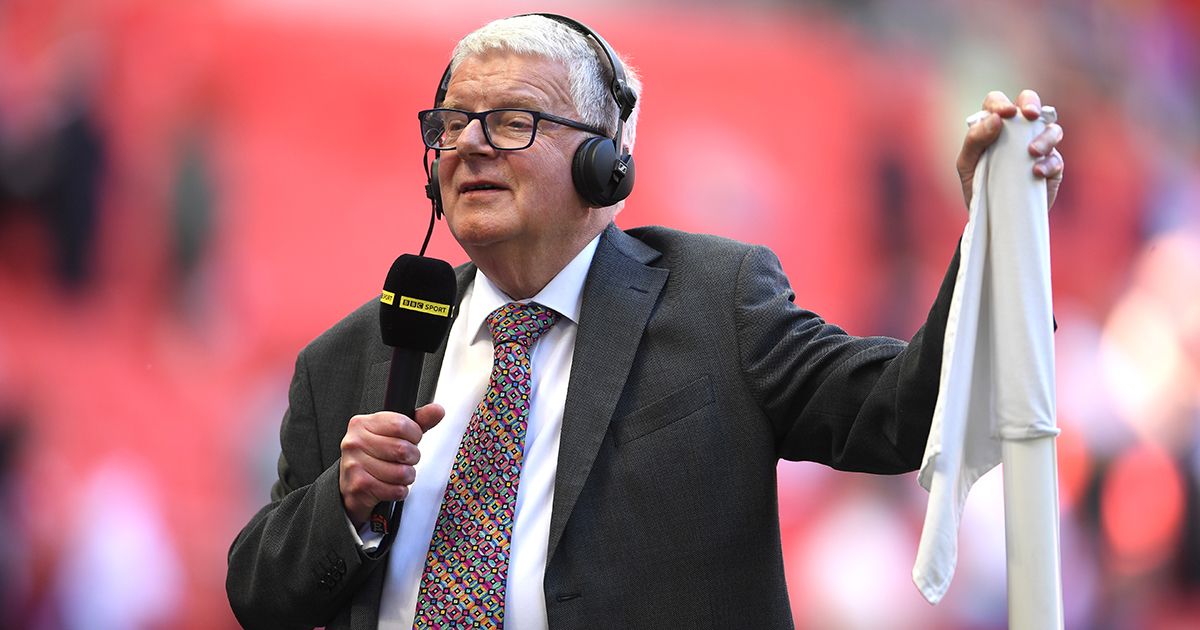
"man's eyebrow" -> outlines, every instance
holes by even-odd
[[[522,96],[514,96],[494,101],[489,109],[504,109],[509,108],[524,109],[528,109],[541,111],[545,109],[544,104],[533,98]],[[466,109],[451,99],[445,99],[440,107],[454,109]]]
[[[531,109],[544,109],[544,104],[532,98],[521,96],[517,96],[501,101],[504,107]]]

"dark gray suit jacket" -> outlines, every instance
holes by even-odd
[[[788,627],[792,624],[784,577],[777,507],[776,466],[779,458],[816,461],[844,470],[899,474],[919,467],[936,396],[945,323],[957,261],[956,255],[925,325],[909,344],[891,338],[855,338],[793,304],[793,294],[775,256],[766,248],[655,227],[621,231],[611,225],[603,234],[588,275],[564,415],[543,587],[550,628]],[[352,415],[380,410],[391,352],[380,341],[374,299],[313,341],[298,357],[281,432],[282,454],[271,500],[240,533],[230,549],[227,589],[233,610],[246,627],[375,628],[387,559],[370,559],[358,550],[345,520],[338,488],[339,445]],[[418,402],[431,397],[443,354],[427,359]],[[468,264],[458,270],[460,297],[475,269]]]

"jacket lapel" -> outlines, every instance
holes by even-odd
[[[600,239],[584,288],[580,320],[564,411],[548,544],[548,562],[552,559],[568,520],[600,448],[631,368],[643,333],[669,272],[665,269],[646,266],[661,254],[610,224]]]

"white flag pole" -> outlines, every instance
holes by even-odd
[[[960,243],[960,265],[948,314],[938,398],[918,482],[931,493],[913,572],[913,581],[931,605],[940,601],[949,587],[956,565],[958,528],[968,491],[979,477],[1001,462],[1003,466],[1010,627],[1019,630],[1063,629],[1064,623],[1059,555],[1053,333],[1046,181],[1034,176],[1028,145],[1054,117],[1053,108],[1043,108],[1042,120],[1030,121],[1019,115],[1003,122],[1002,132],[977,163],[969,220]],[[968,119],[969,125],[988,115],[982,112]]]
[[[1005,440],[1002,445],[1006,543],[1009,628],[1017,630],[1064,628],[1060,564],[1058,502],[1055,436],[1046,436],[1027,440]]]
[[[990,181],[1014,184],[990,186],[993,213],[990,218],[992,261],[1004,261],[988,271],[992,300],[1019,300],[1019,304],[994,309],[995,423],[1002,441],[1009,625],[1014,630],[1063,629],[1056,452],[1054,355],[1048,219],[1044,180],[1035,179],[1026,146],[1055,116],[1053,108],[1046,108],[1041,121],[1008,121],[995,147]]]

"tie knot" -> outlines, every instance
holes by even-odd
[[[560,314],[537,304],[508,303],[492,312],[486,319],[495,343],[515,342],[527,348],[555,324]]]

